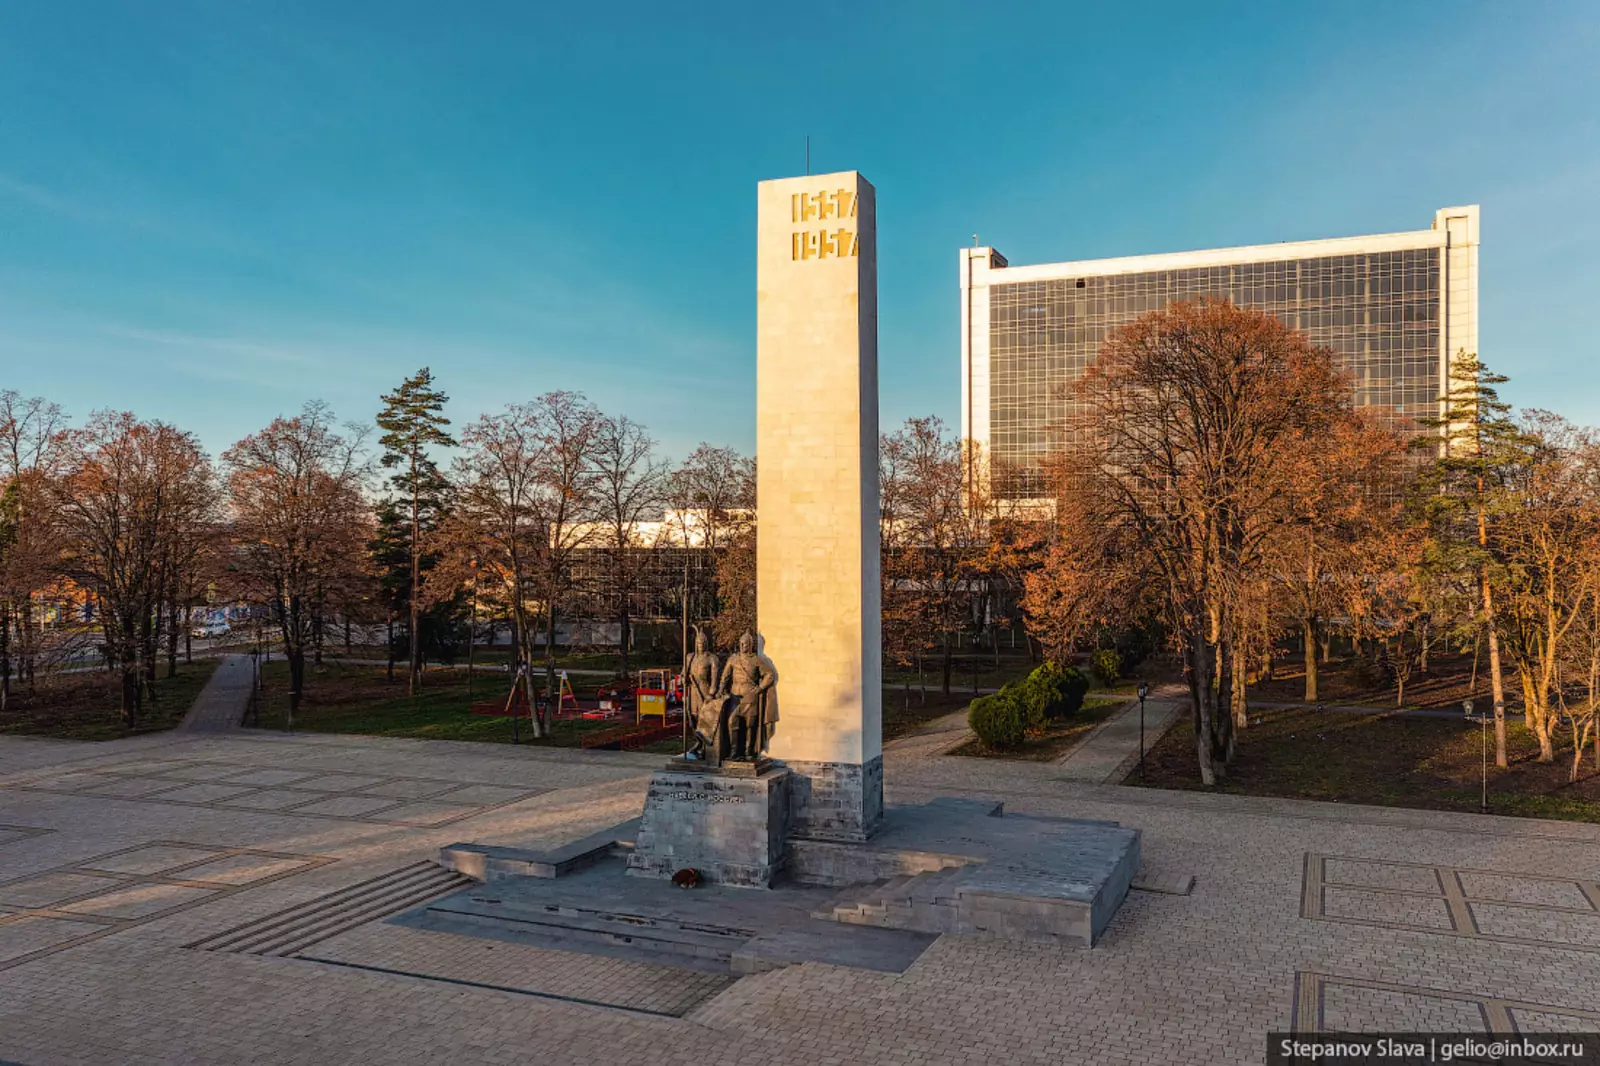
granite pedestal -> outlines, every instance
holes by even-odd
[[[786,768],[771,766],[750,776],[735,765],[727,771],[670,769],[653,773],[628,870],[629,875],[667,879],[686,867],[698,871],[704,881],[714,884],[768,888],[785,865],[791,775]]]

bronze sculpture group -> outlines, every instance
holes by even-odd
[[[771,660],[757,650],[755,636],[748,631],[740,636],[738,650],[720,668],[716,654],[710,650],[704,631],[696,630],[696,652],[688,659],[685,688],[686,709],[693,737],[686,757],[694,757],[708,766],[719,766],[725,762],[754,762],[766,751],[778,719],[775,688],[779,676]]]

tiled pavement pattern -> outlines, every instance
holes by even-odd
[[[223,848],[170,841],[154,841],[0,882],[0,967],[0,971],[229,895],[316,868],[335,860],[301,855],[242,848]]]
[[[1600,826],[1134,789],[1065,781],[1056,766],[970,759],[885,757],[886,791],[891,804],[962,794],[1003,800],[1012,812],[1111,819],[1143,829],[1147,864],[1197,875],[1190,896],[1133,892],[1099,945],[1088,951],[947,935],[899,976],[810,964],[705,988],[696,974],[372,923],[309,949],[333,962],[185,949],[186,945],[420,861],[457,839],[543,848],[636,816],[653,756],[347,737],[285,737],[250,732],[211,736],[157,736],[93,746],[0,740],[0,824],[53,830],[0,843],[0,880],[15,882],[156,841],[322,857],[339,861],[184,907],[0,972],[0,1059],[40,1066],[75,1063],[584,1062],[625,1064],[1066,1062],[1261,1063],[1269,1028],[1374,1022],[1540,1028],[1578,1025],[1595,1011],[1600,959],[1566,924],[1583,916],[1570,891],[1600,878]],[[142,778],[158,762],[478,784],[541,794],[437,827],[381,823],[364,815],[336,817],[13,787],[23,781],[88,769]],[[1479,936],[1408,920],[1412,928],[1303,917],[1307,853],[1330,857],[1327,879],[1351,891],[1453,905],[1412,866],[1459,872],[1461,899],[1472,904]],[[1322,1017],[1298,1012],[1311,978],[1321,981]]]
[[[1534,945],[1558,944],[1573,949],[1600,951],[1600,881],[1464,869],[1410,862],[1381,861],[1310,854],[1306,856],[1301,910],[1304,918],[1396,929],[1416,930]]]
[[[467,783],[460,781],[250,766],[224,762],[169,760],[124,767],[80,769],[28,779],[11,787],[159,803],[263,811],[415,826],[442,826],[537,795],[546,790]]]
[[[1448,991],[1303,972],[1297,976],[1297,991],[1293,1029],[1306,1032],[1344,1032],[1414,1030],[1430,1030],[1448,1032],[1592,1032],[1600,1029],[1600,1009],[1559,1008],[1496,997],[1466,995]]]
[[[735,977],[645,964],[629,960],[545,949],[517,943],[466,938],[390,924],[375,922],[301,952],[298,958],[452,983],[465,983],[532,995],[554,996],[579,1003],[616,1007],[633,1012],[679,1017],[734,984]]]

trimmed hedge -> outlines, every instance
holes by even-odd
[[[1068,718],[1081,710],[1084,698],[1090,686],[1088,679],[1074,667],[1064,667],[1052,662],[1046,662],[1034,670],[1022,684],[1033,690],[1039,706],[1039,712],[1044,719]]]
[[[1044,734],[1050,720],[1069,717],[1080,710],[1089,685],[1087,678],[1074,668],[1045,663],[1036,669],[1025,679],[1007,684],[997,693],[978,697],[969,705],[969,727],[987,747],[998,749],[1014,748],[1023,744],[1028,737]]]
[[[1013,686],[1007,686],[997,693],[978,697],[969,705],[969,726],[982,742],[990,748],[1001,749],[1018,747],[1023,743],[1027,730],[1026,712]]]

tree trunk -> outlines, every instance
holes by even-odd
[[[0,711],[7,710],[10,692],[11,662],[10,620],[9,607],[0,606]]]
[[[184,613],[184,631],[185,653],[185,662],[192,664],[192,658],[193,606],[185,606]]]
[[[629,676],[630,668],[630,650],[631,620],[626,593],[622,593],[622,606],[618,615],[619,629],[619,642],[620,672],[625,677]]]
[[[408,694],[414,696],[421,682],[421,661],[419,615],[420,529],[419,510],[419,488],[417,480],[418,458],[418,448],[414,443],[411,456],[411,485],[412,489],[411,510],[409,618],[409,651]]]
[[[1543,763],[1554,762],[1552,733],[1554,724],[1548,706],[1548,692],[1543,691],[1528,669],[1524,668],[1519,670],[1524,699],[1525,723],[1539,743],[1540,752],[1537,761]]]
[[[395,662],[394,647],[394,626],[393,611],[388,614],[386,625],[387,637],[386,643],[387,667],[387,682],[392,683],[394,679],[393,675]]]
[[[472,695],[474,674],[476,635],[477,581],[474,576],[469,615],[467,659],[467,690],[469,697]]]
[[[1197,760],[1203,786],[1210,787],[1216,785],[1217,777],[1212,757],[1212,724],[1215,709],[1212,703],[1211,680],[1215,668],[1208,654],[1203,634],[1190,631],[1185,652],[1188,662]]]
[[[953,649],[946,634],[943,639],[942,660],[942,694],[948,697],[951,693],[953,662]]]
[[[1317,649],[1318,627],[1315,617],[1303,622],[1303,630],[1305,677],[1304,702],[1315,703],[1318,698]]]
[[[157,637],[156,620],[159,616],[159,605],[147,605],[141,613],[138,657],[142,659],[143,675],[147,682],[154,683],[156,672],[156,657]]]
[[[121,666],[121,714],[125,728],[132,730],[137,724],[140,690],[140,681],[137,668],[131,657],[124,660]]]
[[[291,648],[286,641],[286,652],[290,673],[290,688],[286,730],[293,731],[295,714],[299,710],[303,696],[305,676],[305,649],[296,642]]]
[[[34,682],[35,648],[37,638],[32,626],[32,600],[25,597],[19,606],[19,613],[17,625],[19,660],[17,664],[17,677],[30,685]]]
[[[1324,629],[1321,636],[1321,663],[1326,664],[1331,661],[1331,650],[1332,634]]]
[[[169,603],[168,613],[167,654],[167,677],[171,678],[177,676],[178,638],[179,629],[178,622],[179,615],[176,601],[172,599]]]
[[[1420,644],[1418,668],[1423,675],[1427,675],[1429,671],[1428,663],[1431,634],[1428,618],[1424,617],[1420,623]]]
[[[535,705],[535,718],[542,718],[541,726],[553,726],[554,716],[559,707],[560,693],[557,684],[555,660],[556,621],[553,598],[547,605],[546,616],[546,643],[545,651],[547,704],[542,717]]]
[[[1232,650],[1232,675],[1230,696],[1234,727],[1235,731],[1245,729],[1248,724],[1246,677],[1247,665],[1246,654],[1242,647],[1236,646]]]
[[[1495,744],[1495,765],[1500,768],[1508,768],[1504,685],[1498,639],[1491,592],[1486,566],[1480,566],[1478,575],[1487,631],[1487,643],[1493,705]],[[1483,517],[1480,511],[1480,530],[1483,525]]]
[[[513,671],[520,669],[526,705],[529,710],[529,720],[535,738],[541,738],[545,735],[542,723],[537,713],[536,695],[532,677],[532,664],[534,660],[533,634],[525,610],[519,606],[513,617],[513,637],[516,661],[513,665]]]

